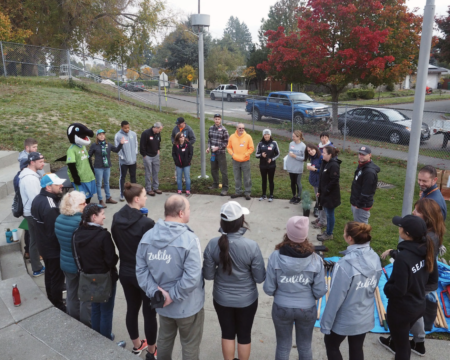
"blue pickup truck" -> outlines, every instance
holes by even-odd
[[[279,92],[273,92],[264,100],[257,100],[248,98],[246,102],[246,112],[252,115],[253,121],[260,121],[262,116],[287,120],[291,121],[294,117],[294,122],[299,125],[305,124],[314,121],[328,121],[330,117],[330,113],[327,105],[318,103],[304,93],[296,92],[281,91]]]

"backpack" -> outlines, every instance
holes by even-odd
[[[13,216],[17,218],[23,216],[23,212],[24,208],[21,195],[20,193],[19,180],[20,182],[19,176],[21,172],[22,171],[19,171],[14,178],[13,182],[15,191],[15,195],[13,200],[12,209]]]

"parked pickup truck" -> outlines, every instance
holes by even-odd
[[[210,96],[211,100],[220,99],[225,99],[229,102],[233,101],[235,99],[242,101],[244,101],[248,94],[248,90],[239,90],[237,86],[232,84],[223,84],[211,91]]]
[[[293,92],[284,91],[280,92],[273,92],[264,100],[247,99],[246,106],[246,112],[252,115],[253,121],[260,121],[262,116],[275,118],[279,119],[290,120],[293,118],[295,123],[299,125],[319,120],[328,121],[330,117],[330,113],[327,105],[323,104],[317,103],[306,94],[298,92]]]

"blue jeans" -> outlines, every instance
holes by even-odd
[[[285,308],[273,303],[272,312],[272,317],[275,327],[277,344],[276,349],[275,360],[289,360],[292,346],[292,339],[293,327],[295,327],[296,342],[299,360],[312,360],[312,350],[311,345],[314,326],[317,314],[316,306],[307,309],[293,308]]]
[[[335,216],[334,214],[335,208],[329,208],[323,207],[326,213],[327,221],[326,234],[328,235],[332,235],[335,223]]]
[[[182,184],[182,176],[184,172],[184,174],[186,185],[186,191],[190,191],[191,182],[190,177],[190,166],[185,166],[187,167],[179,168],[181,167],[176,167],[177,180],[177,184],[178,190],[182,190],[183,189]]]
[[[97,192],[98,200],[101,201],[102,199],[101,188],[102,184],[102,180],[103,180],[106,199],[108,199],[111,197],[110,192],[109,180],[110,178],[110,168],[94,168],[95,176],[96,180]]]
[[[113,313],[115,301],[116,289],[117,285],[117,281],[113,281],[111,294],[110,298],[107,302],[103,303],[92,303],[91,315],[91,319],[92,329],[96,331],[107,338],[112,340],[111,336],[112,330]]]

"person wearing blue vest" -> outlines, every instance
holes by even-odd
[[[420,189],[422,192],[421,198],[428,198],[433,200],[437,202],[441,209],[442,214],[445,222],[447,213],[447,208],[445,200],[437,184],[437,173],[436,168],[430,165],[426,165],[419,170],[418,178],[418,182]]]
[[[79,273],[73,256],[72,245],[72,235],[79,226],[81,219],[81,215],[86,205],[86,198],[83,192],[73,191],[68,193],[62,198],[60,206],[60,214],[57,218],[55,224],[55,233],[60,245],[60,265],[61,269],[64,273],[66,279],[67,295],[66,300],[67,314],[90,327],[91,309],[91,302],[80,302],[78,298],[78,293]]]

